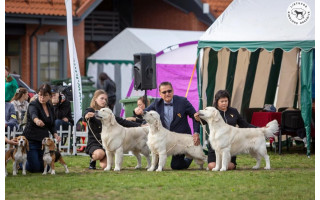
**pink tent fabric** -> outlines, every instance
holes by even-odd
[[[157,85],[159,86],[161,82],[167,81],[171,82],[172,85],[174,90],[174,94],[180,96],[185,96],[188,88],[189,83],[194,67],[194,65],[183,64],[184,65],[174,64],[157,64]],[[199,100],[197,86],[197,76],[196,72],[195,72],[192,79],[192,83],[191,83],[187,98],[194,107],[197,111],[199,107]],[[147,93],[148,96],[152,96],[157,98],[161,98],[158,89],[153,89],[155,90],[148,90]],[[193,132],[193,124],[191,119],[189,119],[189,123],[192,130]]]

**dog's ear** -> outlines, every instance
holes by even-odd
[[[112,114],[111,113],[110,120],[111,125],[114,125],[116,121],[115,118],[116,117]]]
[[[155,127],[156,130],[159,131],[160,131],[161,121],[160,120],[156,120]]]
[[[42,150],[43,150],[45,145],[43,143],[41,149]]]
[[[214,121],[219,121],[219,116],[220,114],[218,110],[214,110],[213,117],[214,115]]]
[[[27,139],[25,140],[26,142],[26,148],[28,152],[29,150],[29,143]]]
[[[49,145],[49,149],[50,151],[54,151],[55,149],[55,144],[53,140],[51,140]]]

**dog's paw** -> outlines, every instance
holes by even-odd
[[[69,170],[66,170],[65,173],[68,174],[69,172]]]
[[[259,169],[259,166],[255,166],[253,167],[251,168],[255,170]]]
[[[223,167],[219,170],[222,171],[226,171],[226,168]]]
[[[141,169],[141,165],[137,165],[136,167],[135,165],[135,169]]]
[[[51,173],[51,175],[55,175],[55,171],[53,170]]]
[[[158,169],[155,171],[160,172],[163,170],[158,168]]]
[[[22,175],[26,175],[26,174],[25,170],[23,173],[22,171]]]
[[[208,168],[207,166],[206,171],[209,171],[209,167]]]
[[[120,171],[120,168],[117,168],[117,167],[113,170],[116,171]]]
[[[270,170],[272,168],[270,167],[264,167],[265,170]]]
[[[15,172],[14,171],[13,176],[16,176],[18,174]]]
[[[45,172],[43,172],[42,175],[47,175],[47,173]]]
[[[154,171],[154,169],[155,168],[151,167],[146,170],[148,171]]]
[[[219,171],[219,168],[213,168],[212,171]]]

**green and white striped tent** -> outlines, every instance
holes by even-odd
[[[208,29],[200,39],[198,46],[198,56],[197,71],[198,75],[199,105],[200,109],[213,105],[214,94],[219,90],[224,89],[228,90],[231,95],[231,106],[237,108],[243,115],[245,108],[262,107],[266,104],[274,104],[277,108],[284,107],[296,107],[301,109],[307,133],[308,155],[310,154],[310,130],[312,98],[312,70],[314,57],[315,37],[314,0],[297,1],[293,0],[234,0],[222,14]],[[300,12],[296,14],[295,10]]]

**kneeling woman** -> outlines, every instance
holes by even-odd
[[[55,119],[53,107],[49,101],[52,95],[51,88],[48,84],[43,84],[38,90],[38,98],[31,102],[29,105],[27,113],[27,122],[23,134],[29,141],[29,150],[27,154],[27,162],[26,169],[30,172],[43,172],[44,168],[43,161],[42,141],[45,137],[49,137],[49,131],[55,139],[59,142],[61,138],[58,135],[54,123]]]
[[[100,162],[100,166],[103,170],[107,166],[107,162],[105,150],[103,148],[101,138],[102,125],[101,121],[95,118],[95,111],[99,110],[108,106],[108,98],[107,94],[104,90],[100,89],[95,92],[90,104],[90,107],[86,109],[84,113],[84,117],[88,125],[87,128],[89,128],[88,133],[88,140],[86,149],[86,153],[90,155],[91,159],[89,169],[96,169],[96,161],[99,160]],[[137,127],[141,125],[134,122],[128,121],[119,117],[115,117],[117,122],[121,125],[125,127]]]

